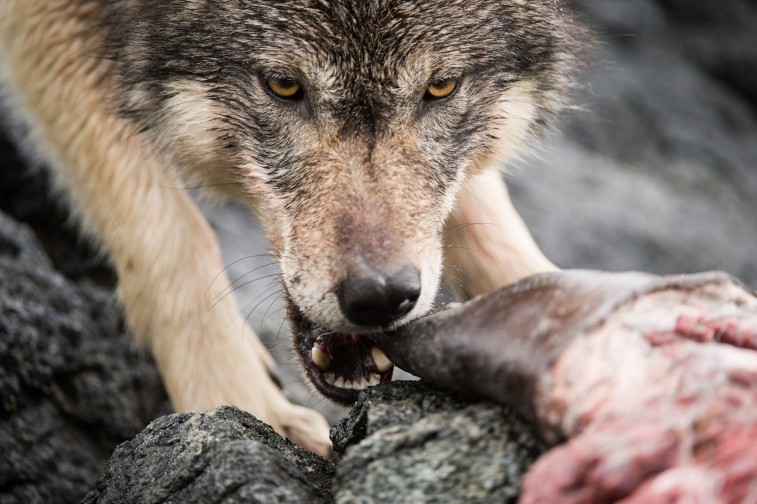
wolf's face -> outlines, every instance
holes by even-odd
[[[490,157],[509,154],[558,110],[570,59],[565,24],[557,2],[470,0],[288,1],[196,1],[134,2],[131,23],[114,18],[113,47],[124,89],[122,108],[150,132],[167,153],[209,186],[222,187],[252,200],[260,211],[278,254],[296,336],[296,348],[318,390],[342,402],[353,399],[362,385],[391,378],[391,365],[358,334],[397,325],[428,311],[436,295],[442,263],[442,228],[461,183]]]

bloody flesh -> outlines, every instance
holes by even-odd
[[[666,277],[634,273],[614,274],[584,271],[574,271],[535,276],[454,309],[437,313],[394,332],[374,338],[396,365],[441,386],[512,404],[535,422],[547,442],[560,443],[538,460],[525,480],[521,502],[610,502],[624,498],[634,502],[671,502],[689,498],[694,502],[757,502],[757,298],[754,293],[727,275],[719,273]]]

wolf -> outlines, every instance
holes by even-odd
[[[397,327],[424,314],[433,306],[445,262],[459,277],[466,294],[477,295],[532,273],[556,269],[538,248],[511,203],[498,169],[546,129],[566,103],[576,62],[575,21],[566,3],[556,0],[5,0],[0,3],[0,79],[7,122],[23,134],[22,147],[51,169],[55,186],[84,230],[109,255],[118,277],[118,291],[132,335],[152,350],[174,408],[180,411],[234,404],[254,414],[302,446],[321,454],[329,454],[328,425],[318,413],[289,402],[271,375],[275,362],[241,319],[234,297],[223,295],[228,282],[214,233],[183,186],[200,185],[207,196],[237,197],[249,203],[266,229],[280,268],[295,348],[305,376],[322,395],[349,404],[363,387],[391,379],[393,365],[364,335]]]

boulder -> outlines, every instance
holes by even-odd
[[[153,503],[164,502],[282,503],[321,502],[367,503],[419,502],[516,502],[524,473],[544,448],[529,425],[508,407],[451,394],[420,382],[394,382],[365,390],[350,414],[333,428],[332,437],[336,449],[342,456],[338,467],[296,446],[250,415],[232,407],[221,407],[210,412],[174,414],[157,419],[133,439],[118,446],[107,465],[103,476],[84,500],[86,504],[125,502]]]
[[[154,503],[215,502],[222,503],[320,503],[331,502],[330,482],[335,469],[332,463],[302,449],[275,433],[271,427],[237,408],[226,406],[204,413],[186,413],[169,415],[155,420],[140,434],[116,449],[95,489],[82,501],[87,504],[132,502],[145,504]]]
[[[510,408],[490,402],[482,402],[449,393],[420,382],[395,382],[366,390],[348,416],[331,429],[335,450],[342,454],[334,482],[334,495],[337,503],[388,503],[399,502],[471,503],[516,502],[523,476],[535,459],[544,449],[531,426]]]
[[[86,282],[77,284],[57,273],[29,228],[12,220],[0,212],[0,454],[0,502],[71,502],[79,499],[90,489],[115,445],[134,436],[153,418],[170,410],[156,369],[150,357],[134,349],[124,328],[120,309],[107,290]]]

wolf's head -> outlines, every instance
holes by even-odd
[[[123,86],[122,108],[150,132],[171,156],[209,186],[224,188],[251,201],[259,210],[278,254],[296,335],[296,347],[318,389],[333,398],[349,402],[363,383],[389,378],[390,367],[357,335],[400,324],[428,311],[436,295],[442,262],[442,228],[462,181],[491,157],[508,155],[547,122],[560,107],[572,61],[568,14],[560,1],[502,0],[272,0],[135,0],[114,11],[112,45]]]

